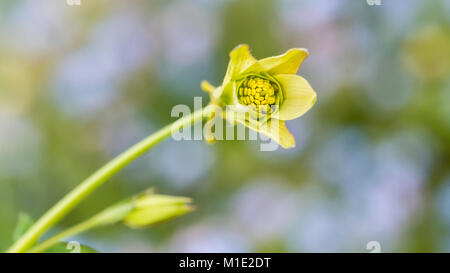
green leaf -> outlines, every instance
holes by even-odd
[[[71,241],[69,242],[60,242],[51,247],[44,252],[45,253],[98,253],[98,251],[88,246],[84,245],[81,244],[76,241]]]
[[[18,220],[15,228],[13,232],[13,240],[16,241],[34,224],[34,220],[26,213],[22,212],[20,212],[18,216]]]

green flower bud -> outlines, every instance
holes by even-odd
[[[193,206],[189,205],[192,201],[190,198],[156,194],[149,192],[130,198],[108,208],[107,208],[92,218],[95,219],[95,225],[107,225],[122,222],[128,226],[133,227],[143,227],[182,215],[193,210]]]
[[[124,223],[127,225],[134,228],[139,227],[143,227],[166,220],[182,215],[193,210],[193,206],[189,205],[192,200],[186,197],[178,197],[165,195],[152,194],[139,197],[134,201],[134,209],[125,216]]]

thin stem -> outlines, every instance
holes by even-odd
[[[84,232],[97,226],[99,224],[98,223],[97,219],[93,218],[80,223],[53,236],[28,250],[27,252],[36,253],[42,252],[46,250],[59,242],[64,239],[80,233]]]
[[[68,213],[87,196],[101,185],[108,179],[119,171],[132,161],[170,135],[172,131],[178,130],[189,124],[202,120],[208,113],[207,108],[202,108],[187,116],[183,117],[171,124],[164,127],[133,146],[106,164],[90,176],[65,196],[41,217],[24,235],[11,246],[8,252],[24,252],[32,246],[37,241],[40,236]]]

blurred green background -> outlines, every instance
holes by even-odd
[[[195,199],[196,211],[177,219],[142,230],[131,230],[119,225],[97,229],[77,237],[79,241],[104,252],[220,252],[276,251],[299,252],[336,251],[365,252],[368,241],[380,241],[382,251],[450,251],[450,0],[402,1],[382,0],[382,6],[369,6],[366,1],[226,0],[157,1],[81,0],[81,6],[71,6],[60,0],[2,0],[0,4],[0,249],[4,251],[12,242],[12,232],[19,212],[24,211],[37,218],[82,180],[118,153],[171,121],[170,110],[177,104],[193,105],[193,96],[206,96],[198,86],[203,78],[219,85],[226,70],[229,51],[239,43],[248,43],[257,59],[279,54],[293,47],[306,47],[311,53],[298,72],[310,82],[318,95],[317,104],[304,117],[286,123],[298,142],[295,149],[260,153],[258,141],[220,141],[212,146],[198,141],[178,142],[168,139],[132,164],[93,194],[58,225],[53,232],[77,223],[110,204],[151,187],[164,194],[189,196]]]

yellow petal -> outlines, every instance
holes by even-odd
[[[307,49],[301,48],[295,48],[289,50],[285,53],[281,55],[265,58],[258,61],[264,71],[266,71],[273,75],[282,74],[296,74],[300,66],[303,61],[309,54]]]
[[[280,83],[283,91],[283,101],[279,108],[279,112],[273,116],[281,120],[289,120],[294,119],[302,115],[308,111],[314,104],[316,100],[316,94],[308,82],[304,78],[297,75],[285,74],[280,74],[275,76],[276,80]]]
[[[295,147],[295,140],[293,136],[287,128],[284,121],[271,118],[267,123],[263,124],[259,123],[255,121],[248,122],[248,121],[244,123],[246,126],[253,130],[263,134],[279,143],[282,147],[286,149]],[[237,120],[242,123],[244,122]]]
[[[201,83],[201,89],[208,93],[213,93],[216,88],[216,87],[211,84],[207,81],[206,80],[202,80]]]
[[[233,78],[246,71],[251,67],[257,63],[256,59],[250,53],[248,45],[242,44],[233,49],[230,54],[230,60],[227,71],[225,76],[224,83],[228,82]]]
[[[264,128],[268,128],[264,131],[262,133],[278,142],[282,147],[286,149],[295,147],[295,140],[293,136],[287,128],[284,121],[272,118],[272,119],[268,121],[267,126]]]

